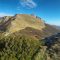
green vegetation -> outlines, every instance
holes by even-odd
[[[45,44],[44,40],[40,40],[29,37],[24,36],[17,34],[18,35],[14,34],[10,34],[12,35],[5,37],[1,36],[3,37],[0,36],[0,60],[60,60],[60,56],[59,58],[60,54],[60,49],[59,51],[60,47],[60,43],[58,42],[50,48],[48,49],[46,48],[48,47],[43,45]]]
[[[36,58],[39,52],[42,52],[39,50],[43,49],[41,47],[41,43],[40,45],[39,40],[36,40],[31,38],[27,38],[23,36],[24,37],[20,36],[21,37],[17,36],[19,37],[14,36],[16,37],[9,36],[8,37],[2,38],[0,40],[0,60],[36,60]],[[37,60],[45,60],[41,58],[39,59]]]

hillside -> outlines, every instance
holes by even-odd
[[[16,14],[16,15],[11,17],[9,16],[4,17],[2,18],[3,20],[1,24],[0,25],[0,31],[3,31],[5,35],[6,36],[10,34],[18,32],[19,33],[24,34],[22,35],[26,35],[36,38],[41,38],[52,35],[60,31],[58,30],[52,26],[48,24],[47,24],[40,18],[39,18],[36,16],[23,14]]]
[[[26,36],[19,34],[12,34],[9,36],[5,36],[7,37],[0,38],[0,60],[60,60],[60,56],[59,58],[60,54],[60,34],[50,36],[46,38],[41,40],[42,39],[35,39],[28,36]]]
[[[60,46],[59,48],[60,44],[60,30],[57,29],[51,25],[45,23],[42,19],[37,17],[37,16],[22,14],[18,14],[14,16],[6,16],[2,18],[1,17],[0,28],[0,60],[60,60]]]
[[[10,18],[11,22],[9,29],[8,27],[8,32],[13,33],[20,30],[27,28],[25,27],[30,27],[40,30],[42,30],[45,26],[43,21],[33,16],[29,15],[25,15],[21,14],[22,15],[16,15],[13,17],[12,18],[11,20]],[[14,20],[12,20],[13,18]],[[15,18],[16,19],[14,19],[14,18]]]

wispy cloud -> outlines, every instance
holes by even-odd
[[[30,8],[34,8],[38,5],[32,0],[20,0],[20,4],[24,7]]]
[[[14,16],[12,14],[4,13],[0,13],[0,17],[7,16]]]

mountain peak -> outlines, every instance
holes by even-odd
[[[43,37],[45,37],[53,34],[57,32],[60,32],[48,24],[45,23],[40,17],[26,14],[16,14],[16,15],[11,17],[7,16],[2,18],[0,18],[4,20],[3,21],[4,22],[0,23],[0,31],[3,31],[5,33],[5,37],[6,36],[12,33],[19,32],[19,31],[23,34],[33,36],[38,38]],[[5,19],[3,19],[3,18],[4,18]],[[54,30],[54,31],[53,32],[53,30]],[[2,20],[1,20],[1,21],[2,21]]]
[[[11,23],[9,31],[13,32],[23,29],[27,27],[30,27],[40,30],[45,27],[44,22],[42,20],[38,19],[37,18],[30,15],[24,14],[15,14],[17,15],[13,16],[14,19],[14,17],[16,18],[12,21],[11,22]]]
[[[13,33],[17,31],[22,30],[22,29],[25,29],[26,27],[31,27],[35,29],[42,30],[45,27],[44,21],[36,17],[36,16],[28,15],[28,14],[16,14],[15,16],[12,16],[12,17],[7,17],[8,16],[4,17],[4,20],[5,22],[2,25],[5,28],[7,27],[7,31],[6,32],[8,32],[8,33]],[[5,26],[6,25],[6,26]],[[8,27],[7,26],[8,26]]]

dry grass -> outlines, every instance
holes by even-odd
[[[15,20],[11,21],[10,29],[8,28],[10,33],[12,33],[25,28],[27,27],[31,27],[39,30],[43,30],[41,29],[45,27],[45,26],[43,21],[38,19],[37,18],[30,15],[25,15],[21,14],[23,15],[17,15],[15,16]]]

